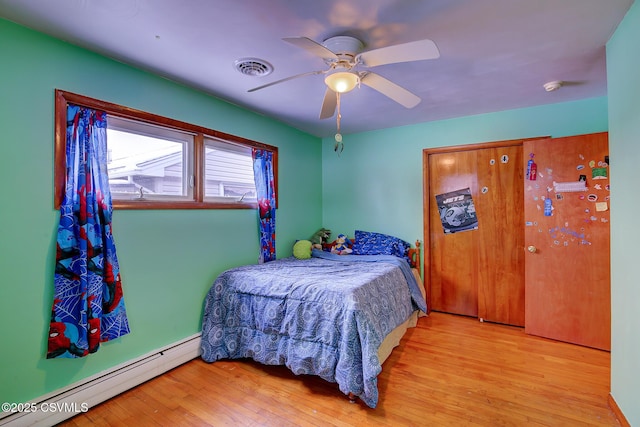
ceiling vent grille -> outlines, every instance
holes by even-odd
[[[235,61],[234,65],[236,70],[245,75],[257,77],[260,77],[268,75],[273,71],[273,66],[267,62],[263,60],[256,58],[243,58]]]

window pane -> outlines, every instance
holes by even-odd
[[[253,171],[253,163],[250,148],[237,146],[233,144],[205,138],[205,160],[204,164],[205,184],[205,198],[232,202],[239,201],[253,201],[257,200]]]
[[[189,168],[185,161],[188,150],[188,140],[193,139],[191,135],[180,133],[171,130],[109,117],[107,134],[109,183],[113,198],[143,198],[181,197],[188,197],[191,192],[188,184]]]

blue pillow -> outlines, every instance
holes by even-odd
[[[408,259],[407,254],[408,250],[411,246],[408,242],[393,236],[379,233],[356,230],[355,235],[353,249],[353,254],[358,255],[393,255],[399,257]]]

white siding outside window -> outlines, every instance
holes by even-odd
[[[210,138],[205,138],[205,160],[204,164],[205,182],[205,200],[226,201],[257,201],[253,170],[251,148],[246,147]]]

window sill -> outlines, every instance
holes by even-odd
[[[112,205],[114,210],[127,210],[182,209],[257,209],[257,203],[253,202],[228,202],[224,203],[220,202],[168,201],[158,201],[112,200]]]

